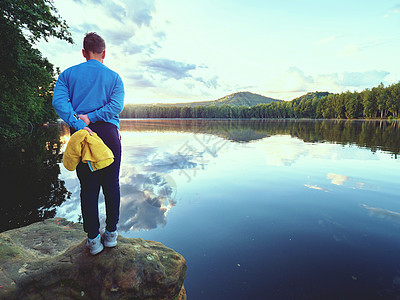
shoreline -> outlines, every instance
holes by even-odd
[[[127,120],[255,120],[253,121],[260,120],[285,120],[292,121],[303,120],[324,121],[400,121],[400,118],[394,119],[370,119],[366,118],[360,119],[326,119],[320,118],[316,119],[312,118],[120,118],[120,121]]]

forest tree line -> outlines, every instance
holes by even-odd
[[[157,105],[142,105],[126,104],[120,118],[219,118],[242,119],[261,118],[259,119],[276,118],[303,118],[326,119],[388,118],[399,118],[400,114],[400,82],[386,87],[382,83],[378,86],[371,89],[366,89],[361,92],[351,92],[349,91],[337,94],[323,93],[311,93],[290,101],[273,102],[266,104],[259,104],[251,107],[243,106],[224,105],[220,106],[189,106]]]

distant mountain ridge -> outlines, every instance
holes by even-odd
[[[254,106],[258,104],[267,104],[273,102],[280,102],[284,100],[276,99],[253,93],[246,91],[242,92],[237,92],[223,97],[216,100],[202,101],[191,102],[179,103],[155,103],[151,105],[164,106],[175,106],[180,107],[187,106],[191,107],[196,106],[220,106],[224,105],[239,106],[245,106],[249,107]]]
[[[323,97],[327,96],[332,93],[328,92],[321,92],[315,91],[317,92],[308,92],[308,93],[294,99],[291,101],[301,102],[299,101],[311,100],[315,98],[319,99]]]

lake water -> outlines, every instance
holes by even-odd
[[[400,297],[400,200],[398,191],[400,180],[400,164],[397,156],[400,151],[400,128],[397,122],[338,121],[180,120],[124,120],[121,124],[123,151],[121,174],[121,212],[119,230],[123,236],[158,241],[180,253],[186,258],[188,267],[185,286],[189,299],[394,299]],[[60,180],[64,181],[71,197],[56,207],[56,215],[75,221],[80,220],[79,183],[74,172],[69,172],[61,166]],[[101,213],[104,222],[104,202],[101,198]],[[67,132],[62,138],[68,140]]]

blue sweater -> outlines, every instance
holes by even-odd
[[[77,130],[79,130],[87,126],[83,121],[73,116],[77,114],[87,114],[91,122],[103,121],[111,123],[115,125],[119,128],[119,119],[118,114],[122,111],[124,104],[124,90],[123,83],[119,75],[97,60],[92,59],[82,63],[71,67],[67,69],[59,75],[54,91],[53,98],[53,106],[60,117],[69,125]]]

